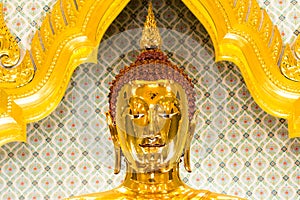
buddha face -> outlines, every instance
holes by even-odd
[[[188,116],[188,109],[187,98],[185,93],[180,85],[172,81],[164,80],[158,81],[133,81],[123,86],[118,95],[116,110],[116,124],[117,134],[116,138],[129,165],[138,172],[145,172],[161,170],[162,171],[167,171],[175,165],[179,160],[184,148],[188,135],[188,127],[189,123]]]

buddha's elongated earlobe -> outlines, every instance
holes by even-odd
[[[192,170],[191,171],[190,160],[190,146],[192,137],[193,136],[189,134],[189,135],[186,142],[184,153],[184,165],[185,169],[187,172],[191,172]]]
[[[121,166],[121,149],[120,147],[116,147],[114,148],[115,152],[115,161],[114,174],[118,174],[120,172]]]
[[[196,124],[196,120],[199,113],[199,111],[197,110],[194,115],[192,120],[191,121],[189,125],[187,141],[186,142],[184,152],[184,166],[187,172],[191,172],[190,159],[190,153],[191,143],[195,130]]]
[[[111,116],[110,112],[106,112],[106,117],[107,123],[109,127],[110,132],[114,146],[115,156],[115,161],[114,174],[118,174],[120,172],[121,166],[121,148],[119,142],[117,138],[117,131],[116,126],[113,121]]]

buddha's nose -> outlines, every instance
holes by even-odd
[[[156,119],[155,115],[156,113],[154,108],[153,105],[150,105],[150,108],[148,118],[148,122],[149,122],[148,126],[150,134],[152,134],[156,132]]]

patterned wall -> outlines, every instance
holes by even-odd
[[[287,124],[285,120],[276,118],[267,114],[258,107],[249,93],[237,67],[230,63],[214,63],[214,52],[210,38],[203,27],[180,1],[176,0],[162,2],[158,0],[154,0],[154,9],[164,42],[163,50],[173,62],[184,68],[195,84],[198,96],[197,104],[200,111],[199,121],[192,145],[192,173],[186,173],[182,167],[181,177],[190,187],[207,189],[217,192],[237,195],[251,199],[300,199],[300,139],[288,139]],[[113,188],[122,182],[124,175],[124,168],[118,176],[113,174],[114,157],[112,143],[105,121],[104,112],[108,110],[107,99],[108,85],[121,68],[133,61],[138,53],[138,46],[141,35],[141,28],[146,15],[145,1],[132,1],[108,29],[99,47],[98,64],[85,64],[78,67],[73,76],[63,99],[57,108],[51,115],[40,121],[28,125],[28,144],[12,143],[2,146],[0,150],[0,199],[60,199],[68,196],[101,191]],[[32,1],[32,5],[38,5],[41,10],[46,6],[51,7],[51,3]],[[28,3],[24,1],[20,5],[22,12]],[[10,5],[12,1],[5,1],[5,5]],[[284,29],[285,34],[292,29]]]
[[[0,0],[4,6],[3,10],[5,15],[5,19],[11,31],[15,34],[17,39],[21,43],[19,43],[22,48],[30,48],[31,40],[35,32],[41,24],[47,12],[51,12],[52,7],[57,0]],[[257,0],[260,6],[266,10],[274,24],[277,25],[281,33],[284,43],[292,43],[300,32],[300,6],[299,1],[295,0]]]
[[[3,9],[5,21],[7,22],[7,25],[11,31],[16,36],[17,40],[22,48],[30,49],[30,45],[32,38],[36,31],[40,26],[47,12],[50,12],[53,5],[55,4],[56,0],[0,0],[3,4]]]

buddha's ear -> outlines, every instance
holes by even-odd
[[[189,124],[189,128],[188,130],[189,134],[193,136],[194,134],[196,125],[198,121],[198,117],[200,112],[200,110],[196,110],[192,118],[192,119]]]
[[[110,112],[106,112],[106,117],[107,123],[109,127],[110,133],[114,144],[115,156],[115,164],[114,173],[117,174],[120,172],[121,166],[121,150],[117,135],[117,131],[116,126],[114,123],[111,115]]]
[[[184,155],[184,166],[187,172],[191,172],[190,159],[190,150],[191,142],[195,131],[196,123],[197,125],[197,120],[199,112],[199,110],[197,110],[194,114],[192,119],[189,124],[188,131],[188,135],[185,146]]]
[[[105,115],[106,115],[106,119],[110,132],[112,139],[113,142],[115,146],[119,146],[119,144],[117,136],[117,131],[115,123],[114,123],[110,112],[106,112]]]

